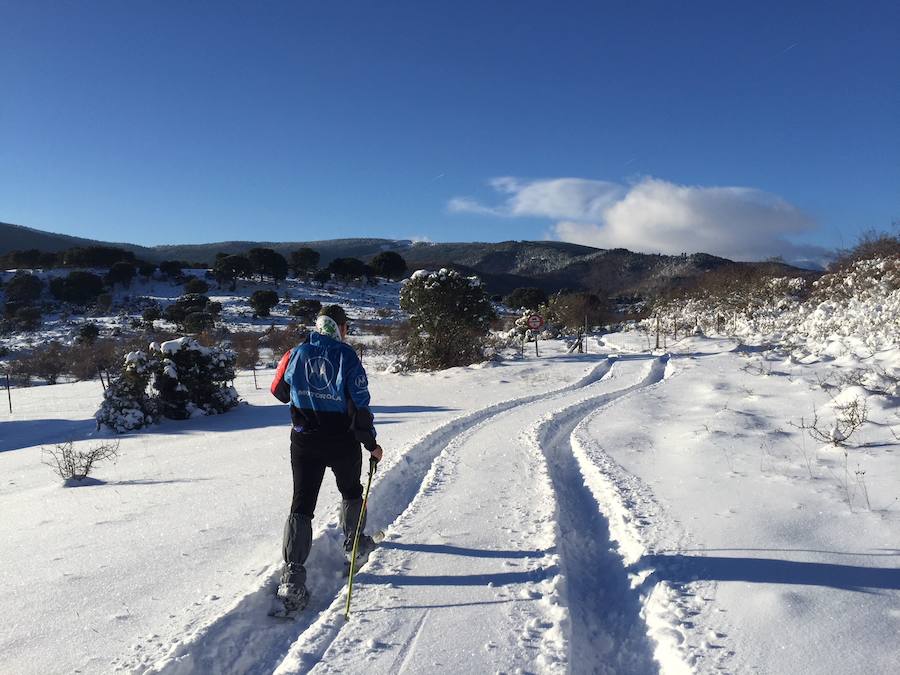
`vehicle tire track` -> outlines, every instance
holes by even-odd
[[[537,440],[544,454],[557,502],[558,543],[561,567],[572,592],[566,593],[570,617],[569,668],[572,673],[657,673],[658,666],[653,657],[654,649],[647,635],[647,628],[642,619],[640,597],[632,590],[622,558],[614,551],[607,521],[587,487],[573,452],[571,437],[575,429],[586,416],[637,390],[653,385],[663,380],[668,358],[662,357],[656,361],[645,379],[636,385],[588,399],[554,413],[541,422],[536,431]]]
[[[588,394],[579,401],[552,411],[539,424],[532,426],[533,438],[530,444],[541,464],[558,463],[558,459],[547,449],[560,436],[567,439],[571,431],[587,413],[631,392],[651,385],[662,380],[665,373],[666,358],[653,360],[640,382],[613,391],[599,394]],[[424,503],[429,503],[434,494],[454,484],[457,451],[461,449],[479,429],[492,424],[494,417],[509,410],[512,406],[506,407],[456,430],[448,429],[446,448],[433,463],[426,478],[407,508],[396,522],[401,523],[414,511],[420,511]],[[341,608],[336,600],[329,611],[321,616],[319,622],[300,637],[277,672],[304,673],[320,663],[338,638],[344,622],[337,618]],[[596,631],[602,640],[593,639],[583,640],[581,634],[577,634],[576,645],[585,644],[587,648],[571,657],[570,664],[576,672],[596,672],[598,668],[580,668],[579,664],[597,664],[595,656],[600,647],[623,643],[616,630]],[[547,489],[557,494],[557,512],[565,517],[579,511],[593,511],[597,518],[595,503],[592,510],[586,503],[577,503],[576,498],[561,490],[559,482],[568,480],[568,473],[558,469],[550,472]],[[638,664],[638,668],[622,672],[653,672],[652,652],[644,637],[644,644],[634,647],[639,656],[630,659],[630,665]],[[534,582],[549,581],[559,570],[555,563],[525,574],[501,574],[509,580],[514,576],[530,579]],[[446,582],[437,582],[434,578],[403,574],[396,580],[400,584],[454,583],[453,579],[474,578],[449,576]],[[628,625],[638,627],[638,633],[643,636],[640,626],[640,607],[635,604],[630,605],[620,602],[619,609],[628,615]],[[568,550],[570,558],[567,569],[574,574],[584,571],[592,562],[576,558],[576,554]],[[555,394],[529,397],[529,401],[515,404],[521,406],[540,400],[545,404],[550,400],[571,395],[573,386]],[[556,524],[559,540],[566,539],[567,546],[573,541],[562,534],[577,526],[582,533],[584,524],[572,523],[569,517],[564,527],[562,521]],[[616,568],[618,577],[625,579],[625,571],[619,560],[609,559],[608,563]],[[578,600],[575,613],[579,620],[589,604]],[[365,575],[370,583],[384,583],[385,576],[376,574]],[[381,558],[389,552],[389,547],[383,552],[376,552],[373,560],[380,568]],[[339,662],[324,664],[329,672],[342,667]],[[592,377],[580,387],[585,388],[601,378]],[[549,663],[554,662],[554,647],[550,644]],[[651,360],[648,355],[623,360]],[[591,538],[601,539],[591,526]],[[484,576],[484,583],[495,577],[489,574]],[[596,548],[589,548],[589,552],[594,553]],[[608,655],[609,649],[600,649]]]
[[[339,572],[343,566],[342,540],[336,518],[332,517],[318,526],[307,567],[312,596],[306,610],[293,622],[274,623],[266,617],[280,573],[280,563],[274,563],[248,593],[236,600],[230,607],[171,648],[167,654],[148,667],[140,665],[132,673],[163,673],[167,675],[189,675],[197,672],[250,675],[273,672],[298,636],[318,622],[323,611],[327,609],[344,588],[344,581]],[[372,486],[377,496],[369,510],[369,524],[376,529],[382,529],[402,514],[420,491],[435,459],[456,439],[495,416],[513,408],[546,398],[559,396],[588,386],[604,378],[612,368],[615,358],[598,353],[599,363],[575,383],[549,391],[502,401],[445,422],[396,455],[394,460],[377,474]]]

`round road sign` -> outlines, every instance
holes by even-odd
[[[527,322],[527,326],[532,330],[537,330],[541,328],[544,324],[544,320],[540,315],[534,314],[528,317]]]

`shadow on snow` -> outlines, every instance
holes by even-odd
[[[871,592],[900,589],[900,569],[893,568],[857,566],[829,563],[792,561],[767,558],[728,557],[716,556],[692,556],[680,554],[657,555],[643,556],[638,565],[657,568],[650,579],[684,583],[699,580],[818,586],[850,591]]]

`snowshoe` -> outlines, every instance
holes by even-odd
[[[378,531],[371,536],[367,535],[360,535],[359,541],[357,547],[357,553],[355,567],[357,571],[367,562],[369,557],[378,545],[384,540],[385,536],[384,531]],[[349,550],[345,548],[346,557],[343,576],[348,577],[350,573],[352,554],[352,542],[351,540]]]
[[[269,616],[280,618],[293,618],[307,606],[310,598],[309,593],[305,586],[289,583],[281,583],[276,592],[276,600],[272,608],[269,613]]]

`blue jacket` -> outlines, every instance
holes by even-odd
[[[356,353],[349,345],[313,331],[306,341],[285,354],[280,363],[272,387],[272,393],[284,402],[290,401],[293,426],[297,433],[332,436],[352,434],[370,450],[376,446],[373,416],[369,408],[370,398],[366,373]]]

